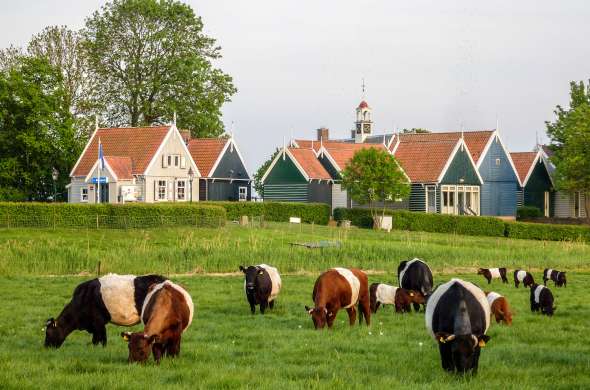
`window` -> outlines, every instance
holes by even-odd
[[[179,155],[175,155],[174,158],[174,165],[175,167],[179,167],[180,165],[180,157]]]
[[[443,201],[441,210],[443,214],[457,214],[461,215],[465,214],[470,215],[479,215],[480,211],[480,204],[479,192],[480,190],[478,186],[452,186],[446,185],[441,188]]]
[[[496,164],[496,166],[500,166],[501,162],[501,159],[500,158],[496,158],[495,162]]]
[[[246,201],[247,199],[247,187],[239,187],[239,201]]]
[[[172,155],[168,155],[167,158],[167,166],[172,166],[172,157],[173,157]]]
[[[157,183],[157,200],[166,200],[167,196],[167,185],[166,180],[158,180]]]
[[[186,200],[186,182],[183,180],[179,180],[181,181],[177,181],[177,188],[176,192],[177,196],[177,200],[182,201]]]
[[[426,201],[427,207],[426,211],[430,213],[436,213],[436,187],[434,186],[427,186],[426,189]]]
[[[82,187],[80,190],[80,201],[83,202],[88,202],[88,188],[86,187]]]

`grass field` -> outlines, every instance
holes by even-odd
[[[0,230],[0,296],[4,298],[0,310],[0,388],[153,388],[164,385],[182,388],[412,388],[464,388],[468,389],[509,388],[590,388],[590,345],[588,341],[590,310],[590,250],[587,245],[396,232],[390,234],[356,230],[347,233],[334,229],[274,225],[267,229],[226,228],[222,230],[175,229],[135,231]],[[334,331],[316,332],[303,306],[311,303],[311,293],[318,271],[334,265],[356,265],[379,272],[369,275],[370,282],[398,283],[393,272],[400,260],[416,256],[425,258],[435,269],[435,285],[456,276],[475,282],[487,289],[484,279],[470,271],[478,265],[516,265],[538,270],[547,267],[568,269],[568,288],[557,289],[550,284],[558,307],[553,319],[529,312],[529,290],[494,281],[490,288],[507,296],[515,313],[513,327],[492,325],[488,334],[493,338],[482,352],[478,376],[461,378],[442,372],[436,343],[426,333],[423,313],[398,315],[389,306],[372,317],[372,327],[348,327],[346,312],[339,312]],[[93,272],[99,259],[105,272],[222,272],[235,270],[238,264],[267,262],[278,266],[284,274],[282,291],[275,310],[266,315],[251,316],[243,293],[241,276],[201,274],[174,276],[191,294],[196,305],[196,318],[183,337],[181,356],[157,366],[151,361],[144,366],[127,364],[127,347],[118,335],[124,328],[108,325],[109,342],[106,348],[89,346],[91,335],[79,331],[72,334],[60,350],[44,350],[42,326],[48,317],[56,316],[70,297],[74,287],[91,276],[72,276],[82,272]],[[315,250],[289,247],[288,242],[336,239],[343,241],[341,249]]]

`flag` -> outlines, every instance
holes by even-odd
[[[100,138],[99,139],[99,157],[98,155],[99,161],[99,168],[100,170],[104,170],[105,167],[103,149],[102,144]]]

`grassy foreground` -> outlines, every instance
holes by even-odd
[[[46,318],[57,314],[69,297],[75,285],[84,279],[80,277],[7,277],[0,285],[0,296],[5,297],[0,309],[0,389],[42,388],[155,388],[163,385],[181,388],[409,388],[463,388],[467,389],[512,388],[590,388],[590,350],[588,342],[589,293],[590,274],[571,274],[567,289],[553,289],[558,310],[553,318],[530,314],[528,306],[528,290],[496,282],[492,283],[493,289],[508,296],[516,313],[512,328],[493,324],[488,334],[493,338],[482,352],[479,375],[473,378],[459,378],[441,371],[437,346],[426,333],[423,313],[394,315],[391,306],[373,316],[372,327],[348,327],[346,312],[339,312],[334,331],[316,332],[303,306],[310,303],[310,296],[315,276],[284,276],[284,287],[274,311],[264,316],[250,314],[242,290],[242,279],[237,276],[197,276],[175,278],[191,292],[196,305],[196,318],[183,337],[181,356],[174,360],[166,360],[158,367],[151,361],[144,366],[127,364],[127,347],[118,335],[124,328],[108,325],[108,347],[91,347],[88,333],[74,332],[59,350],[45,350],[42,345],[44,335],[41,329]],[[373,275],[369,280],[395,282],[393,275]],[[483,284],[477,276],[471,274],[458,276]],[[448,280],[447,275],[434,280],[438,283]]]

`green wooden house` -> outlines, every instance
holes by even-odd
[[[514,152],[510,154],[515,166],[522,184],[519,191],[517,199],[518,206],[526,206],[537,207],[545,217],[550,217],[554,216],[554,186],[552,178],[550,174],[550,169],[542,151],[540,150],[531,152]]]

